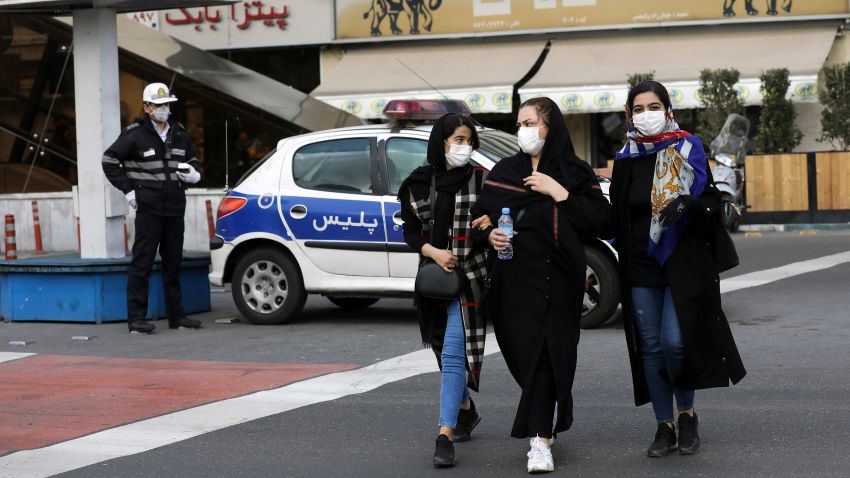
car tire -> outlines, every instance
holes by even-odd
[[[248,253],[239,260],[234,270],[231,286],[234,301],[242,316],[250,322],[259,325],[275,325],[288,323],[298,316],[304,306],[307,297],[299,269],[284,252],[273,248],[262,248]]]
[[[346,297],[328,297],[328,300],[340,308],[348,310],[357,310],[366,308],[376,303],[380,299],[376,298],[368,298]]]
[[[586,289],[583,301],[581,324],[581,329],[589,329],[601,326],[611,319],[620,301],[620,284],[616,263],[605,253],[593,247],[585,246],[585,253],[587,266],[586,279]]]

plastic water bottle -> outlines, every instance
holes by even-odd
[[[498,221],[498,228],[507,235],[509,242],[505,249],[498,251],[498,258],[501,260],[507,260],[512,259],[513,255],[512,241],[513,233],[513,221],[510,215],[510,208],[502,208],[502,214]]]

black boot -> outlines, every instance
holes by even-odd
[[[679,454],[688,455],[696,453],[700,445],[700,439],[698,433],[698,428],[699,420],[695,411],[692,417],[686,413],[681,413],[678,418],[679,434],[678,440]]]
[[[457,425],[454,430],[454,442],[463,442],[471,440],[471,433],[476,426],[480,423],[481,419],[480,415],[477,412],[474,402],[470,398],[470,410],[465,410],[461,409],[458,416]]]
[[[661,423],[658,426],[654,441],[648,449],[646,454],[650,457],[662,457],[668,455],[677,448],[677,442],[675,428],[672,424]]]
[[[195,319],[191,319],[187,317],[182,317],[176,320],[168,319],[170,329],[177,329],[181,327],[187,328],[191,328],[196,329],[201,327],[201,322]]]
[[[452,442],[445,434],[440,434],[437,438],[435,452],[433,458],[433,463],[435,467],[450,467],[455,465],[454,447]]]
[[[134,320],[136,321],[128,322],[129,333],[135,332],[147,334],[153,333],[155,330],[155,325],[146,320]]]

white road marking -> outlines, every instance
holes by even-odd
[[[798,275],[817,271],[833,267],[840,264],[850,262],[850,251],[847,251],[810,260],[797,262],[770,269],[762,270],[736,276],[726,279],[721,280],[720,285],[721,293],[726,293],[742,289],[759,286]]]
[[[46,477],[117,458],[144,452],[228,427],[306,406],[338,399],[350,395],[368,392],[384,385],[422,374],[436,372],[437,368],[432,351],[420,350],[355,370],[334,373],[273,389],[200,406],[98,432],[90,435],[38,449],[20,451],[0,458],[0,476],[9,478]],[[836,266],[850,261],[850,251],[732,277],[721,281],[721,294],[763,285],[783,279]],[[490,333],[486,339],[485,355],[498,354],[499,348],[494,335]],[[32,354],[0,352],[0,362],[21,358]]]
[[[12,478],[46,477],[113,459],[143,452],[192,438],[199,435],[306,406],[367,392],[384,385],[422,374],[438,371],[432,350],[423,349],[376,363],[359,369],[325,375],[269,390],[212,403],[125,425],[38,449],[20,451],[0,458],[0,476]],[[494,335],[490,333],[486,339],[485,354],[489,355],[500,352]]]
[[[30,356],[35,355],[34,353],[26,353],[4,352],[0,352],[0,363],[16,360]]]

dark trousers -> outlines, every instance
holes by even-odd
[[[169,320],[177,320],[185,316],[181,301],[182,297],[179,279],[184,235],[184,218],[180,216],[161,216],[137,210],[135,221],[135,239],[132,251],[133,257],[128,273],[127,296],[128,322],[145,319],[147,314],[149,281],[149,277],[158,249],[161,257],[163,282],[166,310]]]
[[[555,380],[549,355],[548,344],[544,343],[530,386],[530,404],[527,430],[527,436],[531,437],[538,436],[545,438],[551,438],[557,397],[556,392]]]

